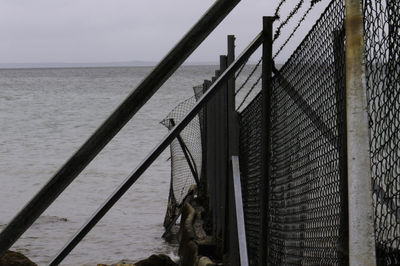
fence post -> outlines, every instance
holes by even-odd
[[[369,143],[369,134],[367,109],[364,55],[363,20],[362,9],[360,0],[346,0],[346,108],[347,130],[348,185],[349,211],[349,266],[376,265],[372,195]]]
[[[237,114],[235,110],[235,79],[233,74],[228,80],[228,90],[227,94],[228,100],[228,128],[229,132],[228,136],[229,142],[229,158],[231,161],[231,155],[239,155],[239,136],[238,119]],[[227,40],[228,38],[228,44],[227,63],[228,67],[235,59],[235,35],[228,35]]]
[[[203,196],[202,200],[204,200],[203,204],[208,204],[205,206],[209,207],[209,198],[208,187],[207,162],[207,124],[207,105],[206,105],[199,114],[200,122],[201,135],[202,151],[202,160],[201,171],[199,191],[198,195],[199,194],[202,198]],[[212,81],[206,80],[203,81],[202,90],[202,95],[204,95],[210,86],[211,82]]]
[[[264,40],[262,48],[262,101],[263,99],[262,108],[262,118],[261,125],[263,134],[261,134],[262,138],[261,143],[262,147],[261,160],[262,165],[261,168],[261,185],[260,189],[261,209],[261,233],[258,258],[259,258],[258,265],[267,265],[268,251],[268,226],[269,204],[268,200],[269,190],[269,184],[271,169],[270,170],[271,150],[271,112],[272,80],[272,34],[273,30],[272,27],[274,19],[273,17],[263,17],[263,30]]]
[[[340,198],[340,216],[339,239],[338,248],[340,256],[340,260],[343,265],[348,265],[349,261],[349,243],[348,203],[348,194],[347,157],[346,122],[345,83],[345,78],[346,74],[343,66],[345,63],[345,29],[343,27],[333,32],[334,46],[335,86],[335,91],[337,115],[337,126],[338,130],[337,147],[339,165],[338,165],[340,180],[339,190]]]
[[[216,144],[216,172],[217,204],[217,247],[219,255],[222,257],[225,251],[225,232],[226,212],[227,182],[228,158],[227,154],[228,150],[227,141],[228,130],[227,126],[227,83],[223,83],[221,88],[215,96],[217,105],[216,108],[216,133],[215,138],[217,139]],[[223,73],[227,68],[227,56],[221,54],[220,59],[220,73]]]
[[[215,128],[216,126],[215,117],[216,101],[215,96],[207,103],[206,108],[206,113],[205,117],[206,124],[205,128],[206,142],[206,155],[205,157],[206,161],[206,165],[205,169],[206,171],[207,185],[207,189],[209,197],[209,207],[211,214],[211,219],[213,227],[213,234],[214,236],[216,231],[215,229],[216,219],[215,221],[216,214],[215,201],[216,203],[215,194],[216,196],[215,185],[216,180],[215,175],[216,168],[215,159],[216,154],[215,151],[216,144],[215,133]],[[213,81],[205,81],[204,85],[207,90],[211,85]]]
[[[229,234],[226,240],[229,241],[227,245],[229,250],[230,266],[240,266],[239,249],[239,244],[236,213],[235,196],[233,180],[233,174],[232,167],[229,167],[228,176],[229,174],[228,182],[228,211],[227,216],[229,220],[227,224]],[[228,106],[227,108],[228,114],[228,155],[229,165],[232,166],[232,156],[239,156],[239,133],[238,118],[235,109],[235,80],[233,74],[228,80],[227,102]],[[235,60],[235,35],[227,35],[227,62],[228,66]]]

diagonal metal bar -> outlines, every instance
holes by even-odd
[[[188,113],[163,139],[132,173],[124,181],[103,204],[60,252],[49,265],[58,265],[100,220],[137,180],[154,161],[168,146],[200,111],[205,105],[217,92],[228,79],[254,52],[263,42],[263,36],[260,32],[256,37],[244,51],[216,80]]]
[[[177,139],[180,145],[182,151],[187,162],[189,167],[197,186],[199,186],[200,181],[199,180],[199,176],[197,170],[197,166],[190,152],[185,143],[180,135],[181,134],[178,134]],[[173,118],[171,118],[169,119],[172,126],[175,126],[175,122]]]
[[[387,211],[395,216],[397,224],[400,224],[400,210],[394,199],[388,195],[386,191],[375,181],[373,181],[373,190],[375,194],[381,203],[382,203],[387,207]]]
[[[336,148],[338,148],[338,137],[324,122],[320,117],[295,89],[279,72],[273,64],[272,70],[275,75],[276,79],[277,77],[283,83],[283,87],[288,95],[289,95],[302,111],[307,115],[314,125],[331,144]]]
[[[81,147],[61,168],[36,195],[14,218],[0,234],[0,256],[13,245],[16,241],[52,203],[69,185],[134,115],[152,96],[161,86],[202,42],[230,12],[241,0],[217,0],[206,12],[200,19],[166,56],[161,61],[153,70],[122,103]]]

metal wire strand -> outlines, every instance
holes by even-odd
[[[279,13],[281,8],[286,1],[287,0],[281,0],[281,1],[278,5],[275,11],[275,17],[279,17]]]
[[[288,16],[278,27],[276,31],[274,36],[274,40],[276,40],[280,35],[282,30],[292,18],[299,10],[302,6],[304,4],[304,0],[300,0],[293,10],[292,10]]]
[[[238,71],[237,72],[235,76],[235,79],[237,79],[237,78],[241,73],[243,70],[249,59],[247,59],[242,65]]]
[[[235,95],[236,96],[244,87],[253,75],[260,65],[262,61],[262,57],[255,66],[252,71],[243,83],[239,88],[239,89],[236,90]]]
[[[258,84],[260,81],[262,77],[262,75],[260,75],[260,76],[252,86],[247,93],[238,107],[237,110],[239,110],[245,102],[251,93]]]
[[[265,129],[262,124],[263,118],[264,95],[260,93],[251,100],[255,90],[239,108],[241,174],[244,193],[243,205],[247,233],[250,265],[257,265],[263,252],[267,252],[267,262],[271,265],[344,265],[346,261],[343,251],[348,240],[345,232],[346,224],[345,196],[347,191],[345,161],[345,100],[345,37],[343,26],[345,14],[344,1],[334,0],[329,6],[281,69],[275,72],[271,85],[271,101],[269,117],[270,129],[269,137],[271,153],[268,184],[268,219],[267,224],[256,215],[265,207],[260,204],[260,188],[264,177],[265,163],[260,159],[263,153],[262,146]],[[265,226],[269,236],[266,250],[260,250],[261,227]]]
[[[299,21],[299,22],[289,36],[285,41],[279,48],[275,55],[274,54],[273,59],[275,59],[277,57],[287,44],[297,31],[298,29],[304,21],[307,16],[308,16],[309,12],[313,9],[314,5],[310,5],[310,6],[306,12],[304,13],[302,17]]]

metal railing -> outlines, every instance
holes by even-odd
[[[83,238],[122,196],[135,182],[154,161],[159,156],[206,104],[217,92],[223,83],[227,81],[228,77],[234,73],[241,65],[261,44],[263,40],[263,35],[260,33],[231,66],[227,68],[215,82],[211,86],[207,92],[199,99],[195,105],[186,115],[161,141],[140,164],[129,177],[127,177],[124,181],[95,213],[90,219],[76,234],[49,265],[58,265],[65,257]]]
[[[184,61],[231,11],[241,0],[217,0],[210,8],[180,41],[122,103],[81,147],[61,168],[50,180],[13,219],[0,234],[0,256],[13,245],[16,241],[70,184],[119,131],[153,95]],[[133,183],[155,158],[155,154],[158,154],[161,149],[157,147],[153,152],[121,186],[99,210],[77,235],[64,251],[60,253],[57,257],[51,264],[54,265],[60,262],[62,258],[66,255],[66,251],[76,245],[76,241],[84,236],[89,228],[93,227],[94,225],[126,190]],[[174,129],[162,143],[168,143],[177,131]],[[183,129],[179,125],[175,128]]]
[[[86,235],[134,183],[172,141],[179,136],[179,134],[217,92],[228,79],[252,54],[263,42],[263,36],[261,32],[250,44],[238,58],[217,78],[204,95],[200,98],[196,104],[184,118],[178,123],[175,126],[142,162],[124,181],[112,194],[92,216],[85,224],[56,256],[50,265],[58,265],[69,253]]]

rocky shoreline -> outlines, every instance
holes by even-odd
[[[28,258],[24,255],[18,252],[12,251],[6,251],[4,255],[0,258],[0,266],[37,266],[37,264],[33,262]]]
[[[206,233],[210,230],[207,219],[208,215],[204,208],[201,200],[195,196],[195,192],[190,194],[183,203],[182,214],[179,231],[176,237],[179,244],[179,249],[178,253],[180,258],[179,261],[174,261],[168,256],[163,254],[153,255],[146,259],[136,262],[128,260],[123,260],[111,265],[99,263],[97,266],[205,266],[222,265],[222,262],[216,259],[215,248],[212,237]],[[33,262],[27,257],[20,253],[12,251],[7,251],[0,259],[0,266],[38,266]]]

